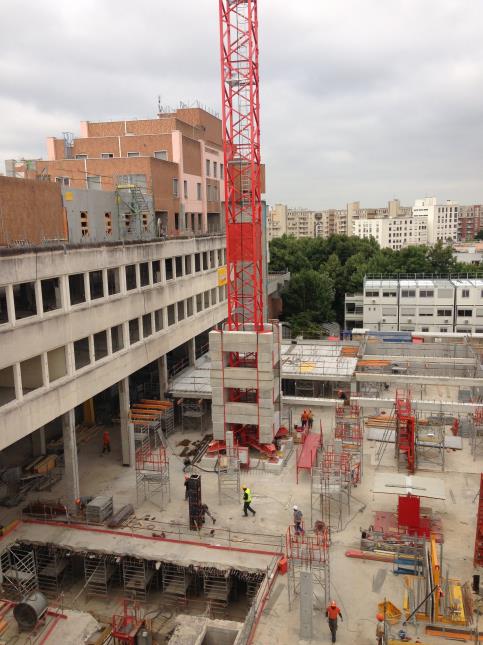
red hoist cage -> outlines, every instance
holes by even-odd
[[[243,330],[246,324],[252,324],[255,331],[263,331],[263,280],[261,180],[259,106],[259,64],[257,0],[219,0],[220,16],[221,62],[222,78],[222,108],[225,174],[225,193],[228,289],[228,330]]]

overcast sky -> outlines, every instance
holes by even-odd
[[[467,203],[483,201],[483,2],[479,0],[259,0],[260,32],[262,157],[267,165],[267,201],[312,208],[344,207],[347,201],[358,200],[365,206],[379,206],[396,196],[406,205],[427,194]],[[0,27],[0,171],[6,158],[46,156],[46,136],[62,136],[62,131],[79,132],[79,121],[155,116],[158,94],[165,105],[196,100],[220,110],[218,0],[128,0],[16,0],[12,4],[2,0]]]

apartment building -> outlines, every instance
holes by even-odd
[[[269,210],[268,225],[269,239],[280,237],[285,234],[297,237],[321,237],[326,238],[336,234],[347,234],[347,210],[330,209],[321,211],[315,211],[300,208],[296,209],[289,208],[283,204],[277,204]]]
[[[476,235],[482,231],[483,231],[483,205],[477,204],[478,205],[460,206],[459,210],[458,233],[458,240],[461,241],[474,240]]]
[[[459,208],[458,203],[448,200],[444,203],[438,203],[435,197],[416,200],[413,209],[413,214],[427,219],[427,244],[433,245],[440,241],[444,243],[452,242],[458,240],[459,232]]]
[[[315,211],[301,208],[294,208],[296,209],[287,208],[287,215],[286,234],[299,238],[308,237],[316,237],[316,224]]]
[[[320,237],[327,238],[333,235],[348,235],[347,222],[347,210],[343,209],[328,209],[315,213],[315,236]]]
[[[476,277],[427,279],[416,277],[412,278],[365,278],[363,294],[347,295],[345,299],[346,321],[346,328],[362,327],[375,330],[437,332],[483,333],[483,278]],[[361,295],[363,312],[361,317],[360,311]]]
[[[268,241],[281,236],[287,234],[287,206],[278,202],[272,207],[268,209],[267,220]]]
[[[154,213],[161,229],[169,235],[181,230],[220,232],[223,227],[224,166],[222,148],[222,131],[220,119],[201,108],[180,108],[173,112],[159,113],[158,118],[102,122],[81,122],[79,138],[67,133],[61,138],[50,137],[47,141],[48,159],[25,163],[22,171],[17,163],[7,162],[7,168],[18,176],[46,179],[60,184],[64,187],[96,190],[113,191],[120,187],[134,185],[152,199]]]

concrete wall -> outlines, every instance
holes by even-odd
[[[35,245],[41,244],[44,239],[60,239],[65,238],[65,219],[63,211],[60,185],[45,181],[39,181],[0,176],[0,246],[22,241]]]

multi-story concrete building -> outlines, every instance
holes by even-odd
[[[460,206],[459,212],[458,231],[458,240],[463,241],[475,239],[475,236],[483,230],[483,205],[479,204],[466,206]]]
[[[433,245],[440,241],[446,243],[458,240],[459,228],[459,206],[454,202],[449,200],[442,204],[438,204],[435,197],[416,200],[413,209],[413,214],[423,218],[427,218],[427,244]]]
[[[347,224],[347,210],[341,209],[328,209],[315,213],[315,236],[320,237],[327,238],[333,235],[348,235]]]
[[[316,226],[315,211],[301,208],[294,209],[288,208],[287,213],[287,222],[286,231],[287,235],[292,235],[297,238],[308,237],[315,237]]]
[[[224,170],[220,119],[200,108],[181,108],[172,113],[160,113],[156,119],[101,122],[82,122],[80,138],[67,134],[61,139],[52,137],[47,140],[48,159],[25,164],[24,175],[31,178],[39,177],[60,183],[64,187],[114,191],[120,186],[135,185],[152,197],[154,212],[161,228],[168,234],[183,230],[216,232],[222,230],[222,201],[224,193]],[[14,171],[18,175],[20,171],[17,163]]]
[[[359,202],[349,203],[347,209],[348,215],[347,219],[351,221],[352,235],[362,238],[374,238],[382,248],[390,248],[398,250],[406,246],[423,244],[427,244],[427,219],[418,214],[414,214],[412,208],[400,206],[399,200],[391,200],[387,207],[370,209],[360,208]]]
[[[287,234],[287,212],[288,210],[286,205],[278,203],[276,204],[268,210],[267,223],[268,241],[281,236]]]
[[[478,277],[435,279],[420,278],[416,277],[407,279],[365,277],[363,294],[345,295],[346,328],[362,327],[369,329],[392,331],[401,331],[483,333],[483,279]],[[363,310],[361,317],[361,297]]]
[[[153,363],[159,374],[159,394],[162,398],[167,390],[168,364],[172,352],[182,350],[190,363],[194,364],[198,338],[226,317],[226,248],[224,235],[138,243],[38,249],[34,250],[3,249],[0,258],[0,451],[32,433],[45,437],[43,427],[62,421],[64,429],[65,464],[68,497],[73,500],[79,493],[75,440],[76,408],[114,385],[119,391],[123,464],[129,464],[132,459],[128,433],[129,377]],[[77,421],[82,413],[81,407],[77,412]]]
[[[321,211],[314,211],[307,209],[292,209],[283,204],[277,204],[269,210],[268,227],[270,240],[285,234],[297,237],[321,237],[326,238],[336,234],[347,234],[347,210],[330,209]]]

